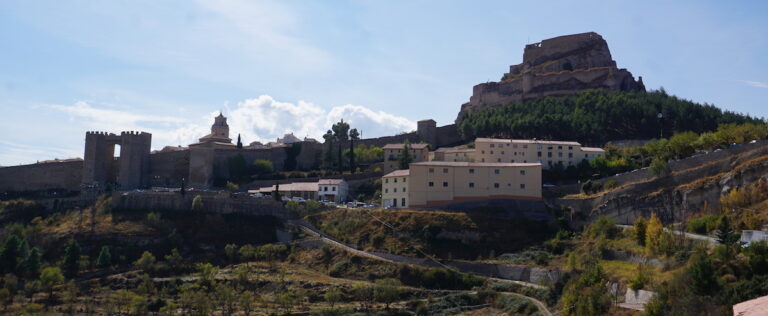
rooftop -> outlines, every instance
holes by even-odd
[[[318,191],[318,182],[293,182],[295,183],[279,184],[279,192],[298,191]],[[256,190],[249,190],[248,193],[270,193],[275,191],[275,185],[268,187],[263,187]]]
[[[541,166],[541,163],[509,163],[475,162],[460,162],[438,161],[428,161],[424,162],[410,163],[411,166],[443,166],[466,167],[526,167]]]
[[[318,184],[329,185],[336,185],[340,184],[345,181],[342,179],[320,179],[318,183]]]
[[[562,145],[577,146],[581,146],[581,144],[577,142],[567,141],[558,141],[536,140],[509,139],[484,138],[477,138],[475,141],[476,143],[481,142],[503,143],[524,144],[543,144]]]
[[[397,177],[408,176],[410,172],[410,171],[406,169],[407,170],[396,170],[385,175],[382,177]]]
[[[434,151],[438,152],[455,153],[470,152],[474,152],[475,150],[476,149],[466,148],[447,147],[443,147],[436,150]]]
[[[582,151],[599,152],[604,152],[605,150],[601,148],[589,147],[582,147],[581,149]]]
[[[754,299],[750,300],[733,305],[733,316],[751,316],[766,315],[768,310],[768,296],[764,296]]]
[[[404,148],[404,144],[400,143],[401,144],[388,144],[381,148],[383,149],[402,149]],[[411,149],[424,149],[428,148],[429,144],[410,144]]]

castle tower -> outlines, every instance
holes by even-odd
[[[82,184],[88,185],[104,186],[108,183],[116,183],[123,189],[131,189],[144,187],[148,184],[149,161],[151,146],[151,134],[143,132],[123,132],[119,135],[105,132],[87,132],[85,141],[84,164],[82,176]],[[120,145],[120,158],[114,157],[115,145]]]
[[[209,142],[214,142],[231,143],[232,141],[229,137],[229,128],[226,119],[221,112],[215,119],[214,123],[211,127],[211,133],[199,139],[200,143]]]
[[[432,148],[436,148],[437,135],[436,126],[436,121],[431,119],[422,120],[417,122],[417,132],[419,137],[421,141],[427,142]]]

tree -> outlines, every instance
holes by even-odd
[[[81,249],[79,243],[73,239],[65,248],[64,252],[64,256],[63,269],[66,274],[71,277],[76,276],[79,270],[80,264]]]
[[[111,266],[112,262],[112,258],[110,253],[109,248],[106,244],[100,248],[101,249],[97,258],[96,265],[101,268],[105,268]]]
[[[236,145],[237,149],[242,149],[243,147],[243,145],[241,141],[241,136],[238,132],[238,136]]]
[[[342,294],[341,293],[338,288],[334,287],[332,287],[325,292],[324,297],[325,301],[329,304],[331,309],[333,309],[336,303],[338,303],[341,299]]]
[[[226,185],[227,186],[227,190],[231,193],[236,191],[239,190],[239,185],[230,181],[228,181]]]
[[[191,207],[193,212],[198,213],[202,211],[203,207],[202,197],[199,195],[198,195],[194,197],[192,203],[192,207]]]
[[[354,141],[359,140],[360,134],[356,128],[352,128],[349,133],[350,141],[349,155],[350,165],[350,173],[354,173],[356,169],[355,161],[354,142]]]
[[[78,294],[78,288],[74,280],[70,280],[65,284],[63,293],[62,297],[63,301],[66,305],[65,310],[68,315],[75,315],[75,303],[77,302]]]
[[[661,236],[664,232],[663,227],[659,218],[653,213],[646,226],[646,230],[645,245],[646,251],[649,255],[653,255],[658,253],[661,248]]]
[[[400,153],[398,157],[398,168],[402,170],[405,169],[409,169],[409,164],[413,161],[413,157],[412,157],[410,152],[411,150],[410,142],[407,140],[405,140],[403,145],[404,145],[403,149]]]
[[[17,262],[20,256],[22,241],[16,234],[11,234],[6,240],[4,244],[3,249],[0,253],[0,268],[3,273],[12,273],[16,272]]]
[[[146,271],[148,271],[152,269],[156,261],[155,257],[152,253],[148,251],[144,251],[139,259],[138,259],[134,262],[134,266],[139,269]]]
[[[272,174],[274,171],[273,163],[271,161],[262,159],[258,159],[253,161],[252,168],[252,173],[257,177],[264,177]]]
[[[39,250],[37,247],[33,247],[29,252],[29,253],[25,259],[22,264],[24,270],[29,276],[33,276],[38,274],[41,266],[41,255]]]
[[[340,121],[332,126],[334,140],[337,144],[337,150],[338,172],[343,173],[342,145],[349,139],[349,131],[350,127],[348,123],[344,122],[342,118]]]
[[[698,252],[693,254],[689,260],[689,265],[687,272],[691,279],[691,288],[696,295],[710,295],[715,293],[719,287],[716,277],[716,271],[711,261],[707,255],[700,252]]]
[[[360,282],[354,285],[352,291],[355,297],[355,299],[361,302],[361,309],[367,310],[372,302],[373,298],[373,287],[366,283]]]
[[[238,154],[232,157],[228,158],[229,178],[232,182],[240,183],[249,180],[250,176],[248,172],[249,170],[247,162],[242,154],[238,153]]]
[[[572,315],[576,316],[587,315],[599,315],[603,314],[609,309],[611,302],[611,298],[608,289],[605,285],[607,281],[600,265],[598,264],[593,264],[577,278],[571,280],[566,286],[563,292],[562,305],[564,306],[563,311],[563,315]]]
[[[180,189],[180,193],[183,197],[184,196],[186,195],[186,191],[185,180],[184,178],[181,179]]]
[[[48,300],[51,301],[53,296],[53,288],[58,285],[62,284],[64,281],[64,277],[62,273],[60,268],[56,267],[48,267],[43,269],[40,275],[39,279],[41,288],[48,293]]]
[[[733,237],[733,229],[732,229],[727,215],[722,215],[718,222],[718,226],[717,239],[720,244],[729,245],[734,242]]]
[[[181,265],[182,264],[184,259],[183,258],[180,254],[178,250],[179,249],[173,248],[175,249],[172,249],[170,254],[169,254],[164,257],[165,259],[171,267],[173,269],[178,269]]]
[[[655,157],[651,163],[649,167],[650,172],[654,175],[659,177],[668,175],[669,173],[669,169],[667,161],[661,158],[657,157]]]
[[[334,147],[334,136],[332,131],[328,130],[323,136],[324,141],[323,156],[323,162],[327,169],[332,169],[334,162],[334,157],[333,153]]]
[[[395,301],[399,300],[400,294],[400,288],[401,284],[399,280],[390,278],[376,280],[374,290],[374,299],[379,302],[384,303],[387,309],[389,309],[389,305]]]
[[[276,183],[275,185],[275,189],[273,193],[273,197],[276,201],[280,202],[281,200],[281,198],[279,190],[279,183]]]
[[[642,217],[638,217],[635,221],[633,227],[634,225],[634,230],[633,234],[635,241],[640,245],[645,247],[646,233],[647,221]]]
[[[238,246],[234,244],[227,244],[225,247],[225,253],[227,257],[230,261],[232,263],[236,262],[237,258]]]

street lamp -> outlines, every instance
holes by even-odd
[[[657,115],[658,120],[659,118],[660,128],[660,139],[663,139],[663,122],[662,124],[663,115],[660,111]]]

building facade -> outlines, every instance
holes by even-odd
[[[321,179],[318,183],[318,199],[322,201],[329,201],[337,203],[341,203],[347,201],[348,189],[348,183],[342,179]]]
[[[382,186],[382,203],[384,207],[409,208],[430,208],[465,202],[488,200],[541,200],[541,163],[499,163],[455,162],[429,161],[410,164],[410,170],[400,170],[390,173],[383,177]]]
[[[408,207],[408,184],[409,170],[397,170],[387,174],[382,177],[382,207],[387,208],[403,208]]]
[[[406,145],[402,144],[388,144],[383,147],[384,153],[384,163],[383,172],[387,173],[398,169],[398,160],[401,153],[404,149]],[[412,162],[420,162],[429,160],[429,144],[410,144],[410,154],[412,158]]]
[[[578,165],[583,160],[591,160],[596,158],[605,156],[604,150],[600,148],[582,147],[579,142],[557,141],[526,140],[481,138],[475,140],[474,162],[505,163],[540,163],[543,169],[548,169],[560,163],[565,167]]]

